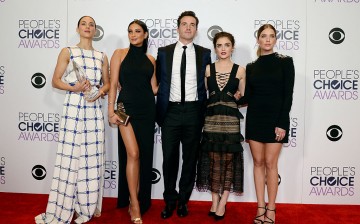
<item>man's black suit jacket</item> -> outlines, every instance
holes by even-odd
[[[157,94],[156,113],[156,121],[160,127],[162,126],[167,110],[169,102],[171,80],[172,74],[173,57],[176,43],[160,48],[159,47],[158,52],[156,66],[156,72],[157,80],[159,84],[159,89]],[[196,59],[197,83],[198,101],[202,106],[202,110],[205,110],[205,104],[207,97],[205,86],[205,75],[206,65],[211,64],[211,51],[208,49],[198,45],[194,44]]]

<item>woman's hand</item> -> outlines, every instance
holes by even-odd
[[[115,124],[119,126],[120,125],[120,121],[121,121],[119,117],[112,111],[109,111],[108,116],[108,120],[111,124]]]
[[[286,131],[284,129],[277,127],[275,129],[275,139],[276,141],[280,141],[283,140],[286,134]]]
[[[237,91],[234,95],[234,98],[237,100],[239,100],[242,96],[240,91],[238,89]]]
[[[98,98],[102,97],[100,98],[104,99],[104,96],[107,94],[105,93],[104,92],[104,91],[100,89],[96,97],[91,100],[86,100],[89,102],[95,102]],[[97,85],[96,87],[98,88]]]
[[[83,92],[87,90],[91,87],[89,80],[85,79],[85,80],[77,82],[73,87],[73,90],[71,91],[76,92]]]

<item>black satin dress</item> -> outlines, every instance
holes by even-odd
[[[142,213],[146,212],[151,207],[151,195],[152,179],[153,157],[154,134],[155,122],[155,99],[151,85],[151,80],[154,70],[154,66],[143,51],[142,47],[136,47],[130,44],[130,48],[120,67],[120,71],[119,78],[121,86],[121,90],[118,97],[118,101],[123,103],[127,114],[130,115],[130,122],[133,128],[139,148],[140,160],[140,180],[139,195],[140,208]],[[126,177],[126,163],[127,157],[124,143],[119,132],[119,164],[118,207],[126,207],[129,203],[129,194],[128,185]]]

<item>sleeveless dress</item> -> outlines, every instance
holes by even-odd
[[[244,139],[240,132],[240,121],[243,117],[237,107],[236,100],[232,95],[238,90],[239,79],[235,78],[239,66],[234,64],[227,82],[224,88],[220,91],[216,78],[215,63],[210,65],[210,76],[207,80],[209,95],[207,106],[203,135],[197,170],[197,177],[196,186],[199,191],[209,191],[221,194],[226,190],[240,195],[243,191],[243,149],[241,143]]]
[[[155,97],[152,90],[151,81],[154,71],[154,66],[143,51],[142,47],[138,47],[130,45],[129,51],[121,64],[120,69],[119,79],[121,87],[117,101],[123,103],[126,112],[130,117],[129,121],[132,125],[133,129],[139,149],[140,163],[140,174],[139,199],[141,212],[143,213],[150,207],[151,203],[152,170],[153,166],[153,149],[154,141],[155,119]],[[118,198],[118,207],[123,207],[129,205],[129,192],[126,177],[126,149],[119,133],[119,175]]]
[[[292,57],[282,55],[277,53],[272,53],[272,54],[260,56],[257,60],[247,65],[246,70],[246,80],[245,99],[248,103],[245,132],[246,139],[266,143],[276,143],[275,136],[276,138],[275,129],[277,127],[287,130],[285,136],[280,143],[284,143],[288,142],[289,127],[290,121],[289,115],[292,103],[293,90],[295,73]]]
[[[87,102],[84,98],[84,94],[67,91],[65,98],[59,134],[58,146],[52,183],[47,206],[46,212],[35,217],[35,222],[50,224],[61,223],[69,224],[73,218],[74,210],[79,216],[75,218],[75,223],[83,223],[89,221],[96,210],[101,211],[102,206],[104,163],[105,159],[104,144],[104,120],[100,98],[93,102]],[[94,50],[87,50],[76,47],[68,47],[70,54],[70,61],[63,77],[63,81],[73,86],[77,81],[72,62],[74,61],[81,66],[92,86],[99,85],[102,75],[102,67],[104,60],[104,53]]]

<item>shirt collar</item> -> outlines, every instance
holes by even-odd
[[[189,50],[193,50],[194,49],[194,45],[193,42],[190,43],[186,45],[187,46],[188,51]],[[185,46],[184,44],[182,44],[179,40],[176,45],[176,47],[180,49],[184,46]]]

